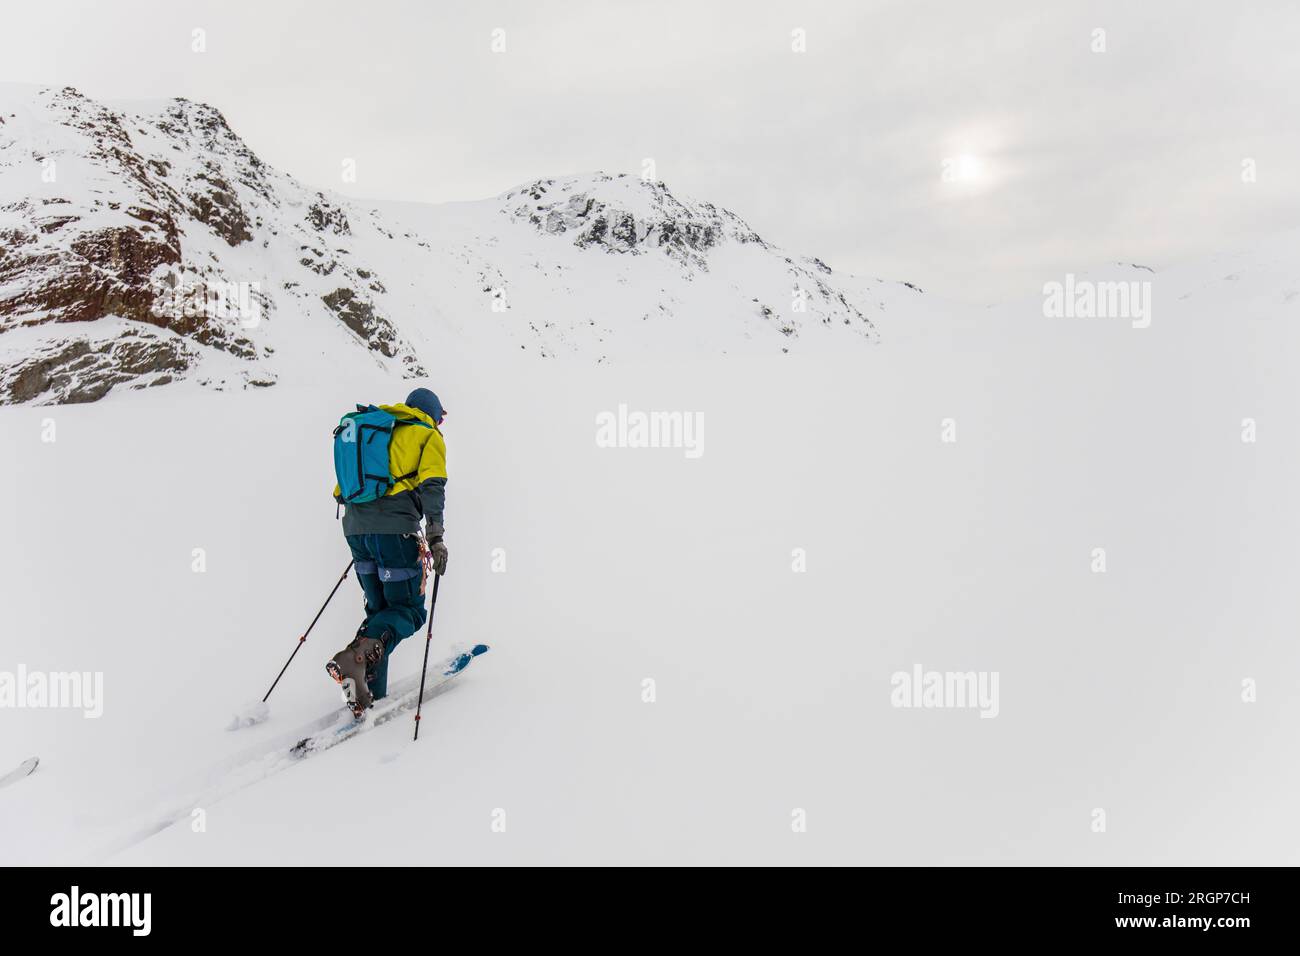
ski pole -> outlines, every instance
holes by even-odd
[[[417,700],[417,710],[415,716],[415,728],[413,741],[418,740],[421,716],[421,711],[427,668],[432,632],[434,612],[441,575],[435,573],[435,582],[431,599],[428,629],[421,678],[419,696]]]
[[[263,699],[265,703],[275,687],[300,649],[317,622],[352,568],[354,562],[350,560],[343,573],[307,629],[300,637],[298,643]]]

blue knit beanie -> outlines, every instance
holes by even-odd
[[[432,391],[426,388],[417,388],[410,393],[405,402],[409,406],[417,409],[425,413],[436,423],[440,424],[443,420],[446,413],[437,395]]]

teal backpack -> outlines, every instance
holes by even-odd
[[[430,428],[425,422],[409,419],[401,419],[375,406],[358,404],[356,411],[345,414],[334,431],[334,466],[341,499],[346,503],[359,503],[372,501],[384,497],[393,485],[416,476],[416,471],[400,476],[391,476],[389,448],[394,431],[400,426],[412,425]]]

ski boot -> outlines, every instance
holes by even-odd
[[[352,711],[359,720],[373,702],[373,697],[367,684],[367,673],[383,658],[384,646],[383,641],[358,635],[345,649],[337,653],[326,665],[327,672],[341,687],[343,701]]]

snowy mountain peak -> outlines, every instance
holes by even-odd
[[[596,246],[608,252],[633,253],[658,250],[685,263],[707,269],[707,251],[725,240],[766,245],[739,217],[712,204],[678,199],[662,181],[649,181],[623,174],[615,176],[597,172],[591,176],[541,180],[502,194],[507,214],[517,221],[525,221],[547,234],[571,236],[573,244],[581,248]]]

